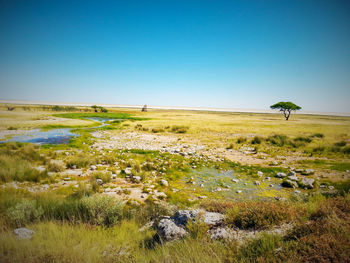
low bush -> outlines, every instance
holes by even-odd
[[[252,139],[251,144],[261,144],[261,143],[263,140],[263,138],[258,136],[256,136]]]
[[[279,225],[282,223],[287,222],[293,219],[297,212],[286,204],[279,203],[273,202],[265,202],[261,201],[257,202],[250,201],[252,202],[244,202],[238,203],[231,209],[226,212],[227,216],[226,221],[228,224],[232,224],[240,228],[245,229],[267,229],[275,225]]]
[[[230,144],[225,148],[228,149],[233,149],[234,147],[234,145],[232,143]]]
[[[81,154],[76,155],[68,157],[66,161],[66,164],[68,168],[72,168],[72,167],[76,166],[76,168],[84,168],[90,165],[95,164],[96,164],[98,160],[92,156],[90,156],[86,154],[81,153]]]
[[[47,170],[51,172],[61,172],[65,170],[65,165],[62,161],[54,160],[50,160],[47,166]]]
[[[288,143],[288,137],[285,135],[277,134],[275,135],[269,136],[267,139],[267,141],[273,145],[281,147]]]
[[[212,200],[208,200],[204,202],[200,205],[206,210],[212,212],[225,213],[230,209],[234,208],[235,207],[235,203],[231,201],[226,201]]]
[[[295,138],[294,137],[294,142],[303,142],[308,143],[312,142],[312,139],[308,137],[304,137],[300,136]]]
[[[81,210],[81,215],[84,221],[93,224],[110,226],[116,224],[122,217],[123,207],[123,203],[115,198],[109,196],[96,194],[88,197],[83,197],[80,202],[79,206]]]
[[[7,216],[11,223],[19,227],[23,226],[28,223],[36,221],[40,219],[44,212],[42,208],[38,206],[36,201],[32,200],[22,199],[21,201],[17,203],[14,207],[10,207],[7,211]]]
[[[163,128],[155,127],[157,128],[152,128],[152,130],[150,130],[154,133],[161,133],[165,131]]]
[[[107,183],[111,181],[111,176],[110,172],[104,172],[96,171],[91,174],[91,178],[89,178],[93,181],[97,181],[95,180],[100,179],[104,182],[102,183]]]
[[[243,137],[239,137],[237,140],[238,145],[239,144],[243,143],[247,141],[247,138]]]
[[[313,138],[324,138],[324,134],[320,133],[314,133],[314,134],[310,136]]]
[[[315,153],[321,153],[325,151],[326,149],[326,147],[324,146],[318,146],[313,148],[312,147],[312,152]]]
[[[176,125],[171,127],[171,131],[175,133],[186,133],[188,131],[189,127],[188,126],[184,126]]]
[[[347,142],[346,144],[346,141],[342,141],[334,143],[335,146],[340,147],[346,146]]]

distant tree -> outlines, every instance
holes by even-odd
[[[100,111],[104,113],[107,113],[108,111],[106,108],[102,107],[100,107]]]
[[[98,112],[99,109],[101,111],[99,112],[107,113],[108,111],[108,110],[101,106],[94,105],[90,107],[93,108],[96,113]]]
[[[98,106],[96,105],[91,106],[92,110],[93,108],[95,112],[98,112]]]
[[[7,105],[7,109],[8,111],[12,111],[16,108],[15,107]]]
[[[301,107],[291,102],[279,102],[275,104],[270,106],[271,109],[278,109],[282,112],[283,112],[285,118],[288,122],[289,116],[290,118],[291,111],[301,110]]]
[[[144,105],[141,111],[143,112],[147,112],[147,105]]]

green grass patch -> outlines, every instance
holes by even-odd
[[[53,116],[57,117],[74,119],[78,119],[95,118],[114,119],[133,120],[148,120],[148,118],[146,118],[134,117],[129,114],[125,113],[105,113],[101,112],[103,113],[70,113],[54,114]]]

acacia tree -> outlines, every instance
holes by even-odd
[[[301,110],[301,107],[291,102],[279,102],[275,104],[270,106],[271,109],[279,109],[282,113],[283,111],[284,116],[288,122],[289,116],[290,118],[291,111]]]

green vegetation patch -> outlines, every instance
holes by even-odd
[[[146,118],[134,117],[129,114],[125,113],[112,113],[108,112],[106,113],[102,112],[100,113],[70,113],[54,114],[53,116],[57,117],[66,118],[77,119],[96,118],[114,119],[133,120],[148,120],[148,118]]]

